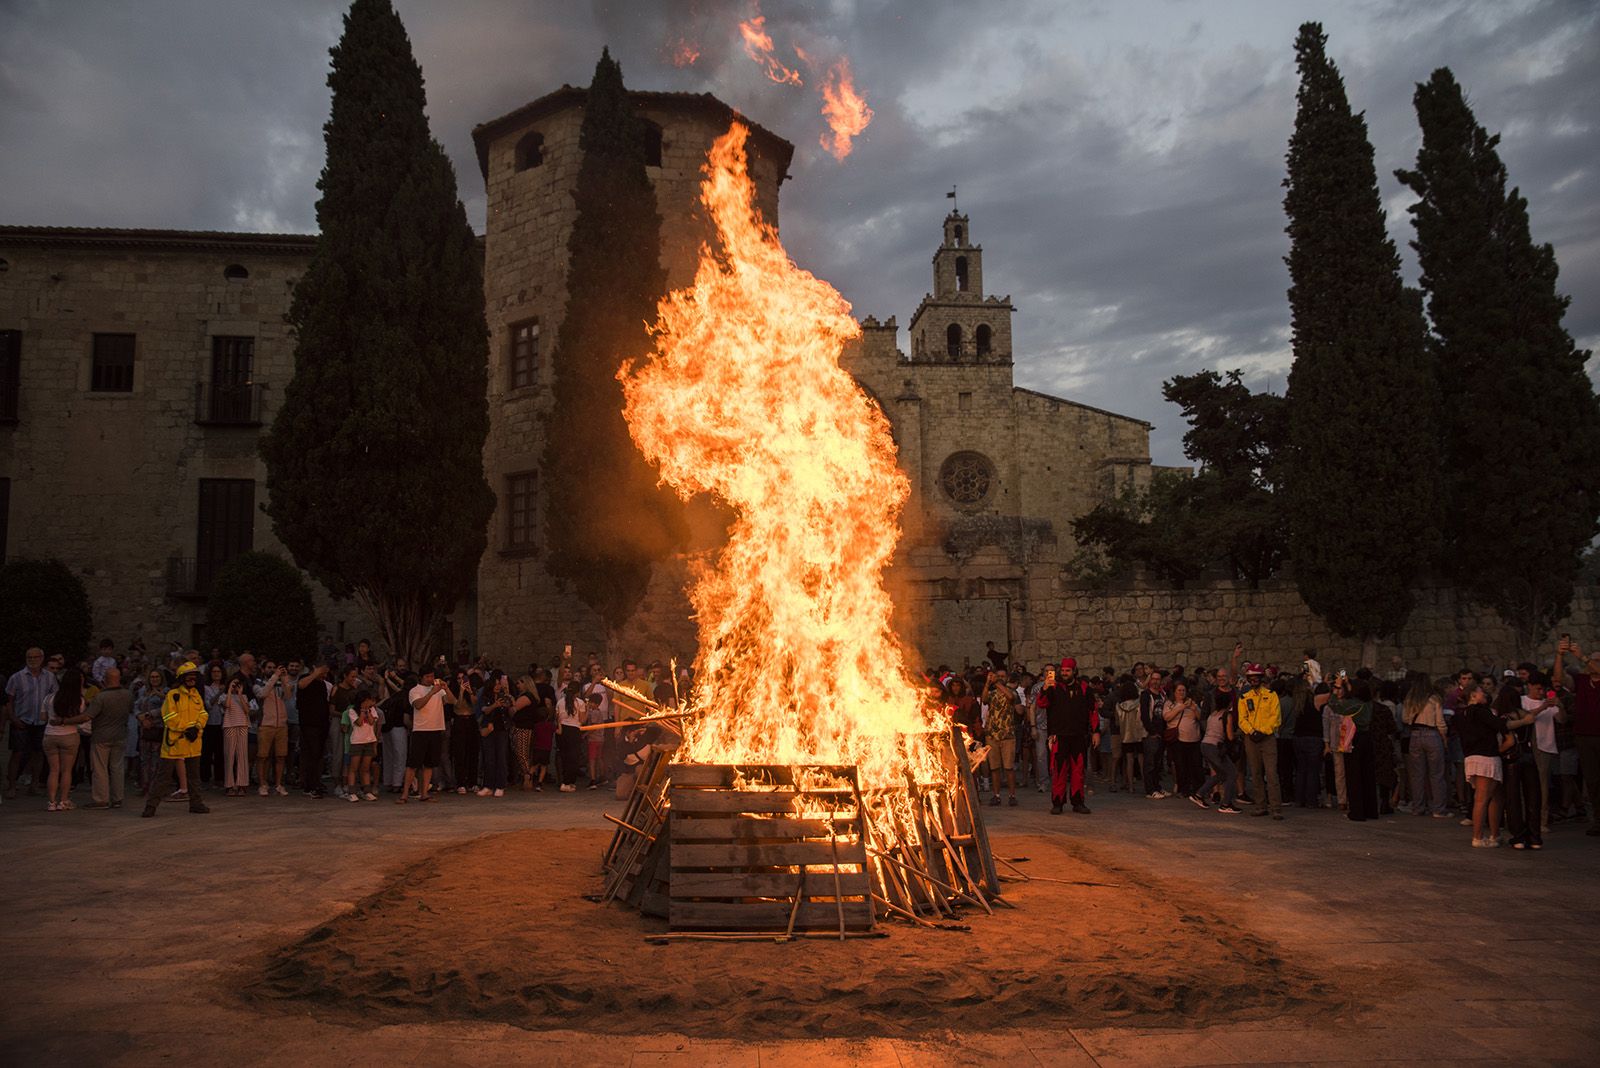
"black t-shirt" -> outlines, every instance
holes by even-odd
[[[381,702],[379,706],[383,713],[382,732],[386,733],[398,728],[403,730],[405,723],[404,716],[410,709],[408,697],[409,688],[403,687]]]
[[[986,654],[986,658],[994,665],[996,669],[1003,669],[1007,663],[1007,652],[997,650],[989,650]]]
[[[329,694],[325,680],[317,679],[305,686],[297,688],[297,711],[303,728],[309,725],[327,728],[330,716]]]
[[[1322,711],[1317,705],[1314,699],[1315,694],[1330,692],[1326,684],[1319,684],[1314,691],[1307,692],[1304,700],[1296,707],[1293,733],[1293,737],[1323,737]]]
[[[512,723],[514,727],[524,730],[532,730],[539,721],[542,715],[540,703],[538,698],[522,694],[514,705],[512,715]]]
[[[1494,757],[1499,755],[1499,738],[1505,731],[1505,723],[1488,704],[1472,704],[1457,713],[1456,718],[1459,722],[1459,732],[1464,756]]]
[[[496,733],[503,733],[507,731],[508,725],[508,716],[505,707],[500,704],[492,704],[483,709],[481,725],[493,727]]]

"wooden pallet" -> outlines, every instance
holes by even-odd
[[[669,925],[676,930],[762,931],[835,930],[840,934],[871,929],[875,918],[855,767],[679,764],[671,767],[668,862]]]
[[[672,754],[654,749],[637,777],[621,817],[615,820],[617,828],[601,860],[608,876],[601,901],[620,900],[648,915],[667,916],[666,867],[667,850],[665,794]]]

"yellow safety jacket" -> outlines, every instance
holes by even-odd
[[[160,754],[164,759],[182,759],[201,756],[201,741],[198,736],[192,741],[185,737],[185,731],[192,725],[202,732],[208,718],[202,694],[198,688],[190,689],[180,685],[169,692],[161,708],[164,731]]]
[[[1277,732],[1281,724],[1281,710],[1278,696],[1264,686],[1257,687],[1241,694],[1237,707],[1238,729],[1244,734],[1259,733],[1271,735]]]

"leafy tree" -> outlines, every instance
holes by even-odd
[[[1433,353],[1427,343],[1419,296],[1402,285],[1398,253],[1388,235],[1364,118],[1351,111],[1341,76],[1325,50],[1326,36],[1318,23],[1301,26],[1295,47],[1300,78],[1295,127],[1288,146],[1285,205],[1291,248],[1288,256],[1294,356],[1286,397],[1289,445],[1284,472],[1290,555],[1301,596],[1337,634],[1364,639],[1364,662],[1374,662],[1377,636],[1392,633],[1405,623],[1414,604],[1412,587],[1433,556],[1439,503],[1438,386]]]
[[[686,526],[678,499],[657,486],[658,477],[628,436],[618,370],[625,361],[642,357],[652,345],[647,328],[665,291],[665,274],[660,265],[660,219],[646,171],[644,129],[626,94],[619,65],[603,50],[587,95],[580,134],[581,162],[574,195],[576,215],[568,247],[568,298],[552,357],[554,405],[547,426],[543,469],[548,501],[545,520],[549,573],[570,585],[612,634],[629,619],[644,595],[655,562],[682,547]]]
[[[325,127],[327,158],[319,183],[319,241],[311,264],[296,287],[289,318],[296,334],[296,366],[280,411],[262,443],[274,529],[297,563],[337,596],[353,596],[369,612],[391,650],[421,661],[438,621],[467,592],[483,549],[494,500],[483,474],[482,453],[488,422],[486,396],[487,340],[479,249],[457,194],[453,168],[427,126],[423,80],[403,26],[387,0],[353,0],[331,62],[332,115]]]
[[[1090,579],[1107,577],[1135,563],[1143,566],[1162,580],[1179,589],[1203,575],[1212,562],[1222,554],[1217,532],[1195,505],[1198,480],[1180,471],[1155,471],[1147,488],[1126,487],[1113,501],[1102,503],[1072,522],[1075,541],[1089,553],[1079,558],[1086,561],[1098,553],[1107,563],[1110,569],[1090,569]]]
[[[1448,574],[1517,630],[1526,651],[1569,610],[1583,555],[1600,523],[1600,405],[1584,368],[1589,352],[1578,350],[1561,322],[1570,300],[1556,291],[1558,268],[1552,246],[1531,239],[1526,200],[1515,187],[1507,192],[1508,172],[1495,151],[1500,139],[1479,125],[1451,71],[1442,67],[1416,89],[1414,101],[1423,135],[1415,169],[1396,173],[1420,198],[1410,209],[1416,232],[1415,247],[1444,374],[1447,490],[1442,561]]]
[[[1235,577],[1244,577],[1253,588],[1280,568],[1287,542],[1278,485],[1287,437],[1285,398],[1269,393],[1254,393],[1245,386],[1237,369],[1222,375],[1210,370],[1175,377],[1163,384],[1163,397],[1181,408],[1190,428],[1184,434],[1185,454],[1203,468],[1189,491],[1193,506],[1219,542]]]
[[[0,566],[0,632],[0,668],[7,674],[22,668],[27,647],[38,646],[48,654],[61,652],[72,665],[87,652],[91,639],[92,615],[88,595],[80,579],[60,560],[18,559]]]
[[[212,642],[225,650],[240,652],[247,650],[281,661],[297,656],[309,662],[317,650],[318,626],[311,591],[299,570],[276,554],[254,550],[235,557],[217,573],[212,582],[208,600],[207,626]]]

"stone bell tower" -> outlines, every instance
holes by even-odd
[[[1011,316],[1014,311],[1009,295],[1003,298],[983,295],[983,247],[972,244],[968,216],[952,211],[943,221],[943,241],[933,256],[934,292],[926,294],[910,322],[911,358],[912,362],[977,363],[1009,364],[1012,360]]]

